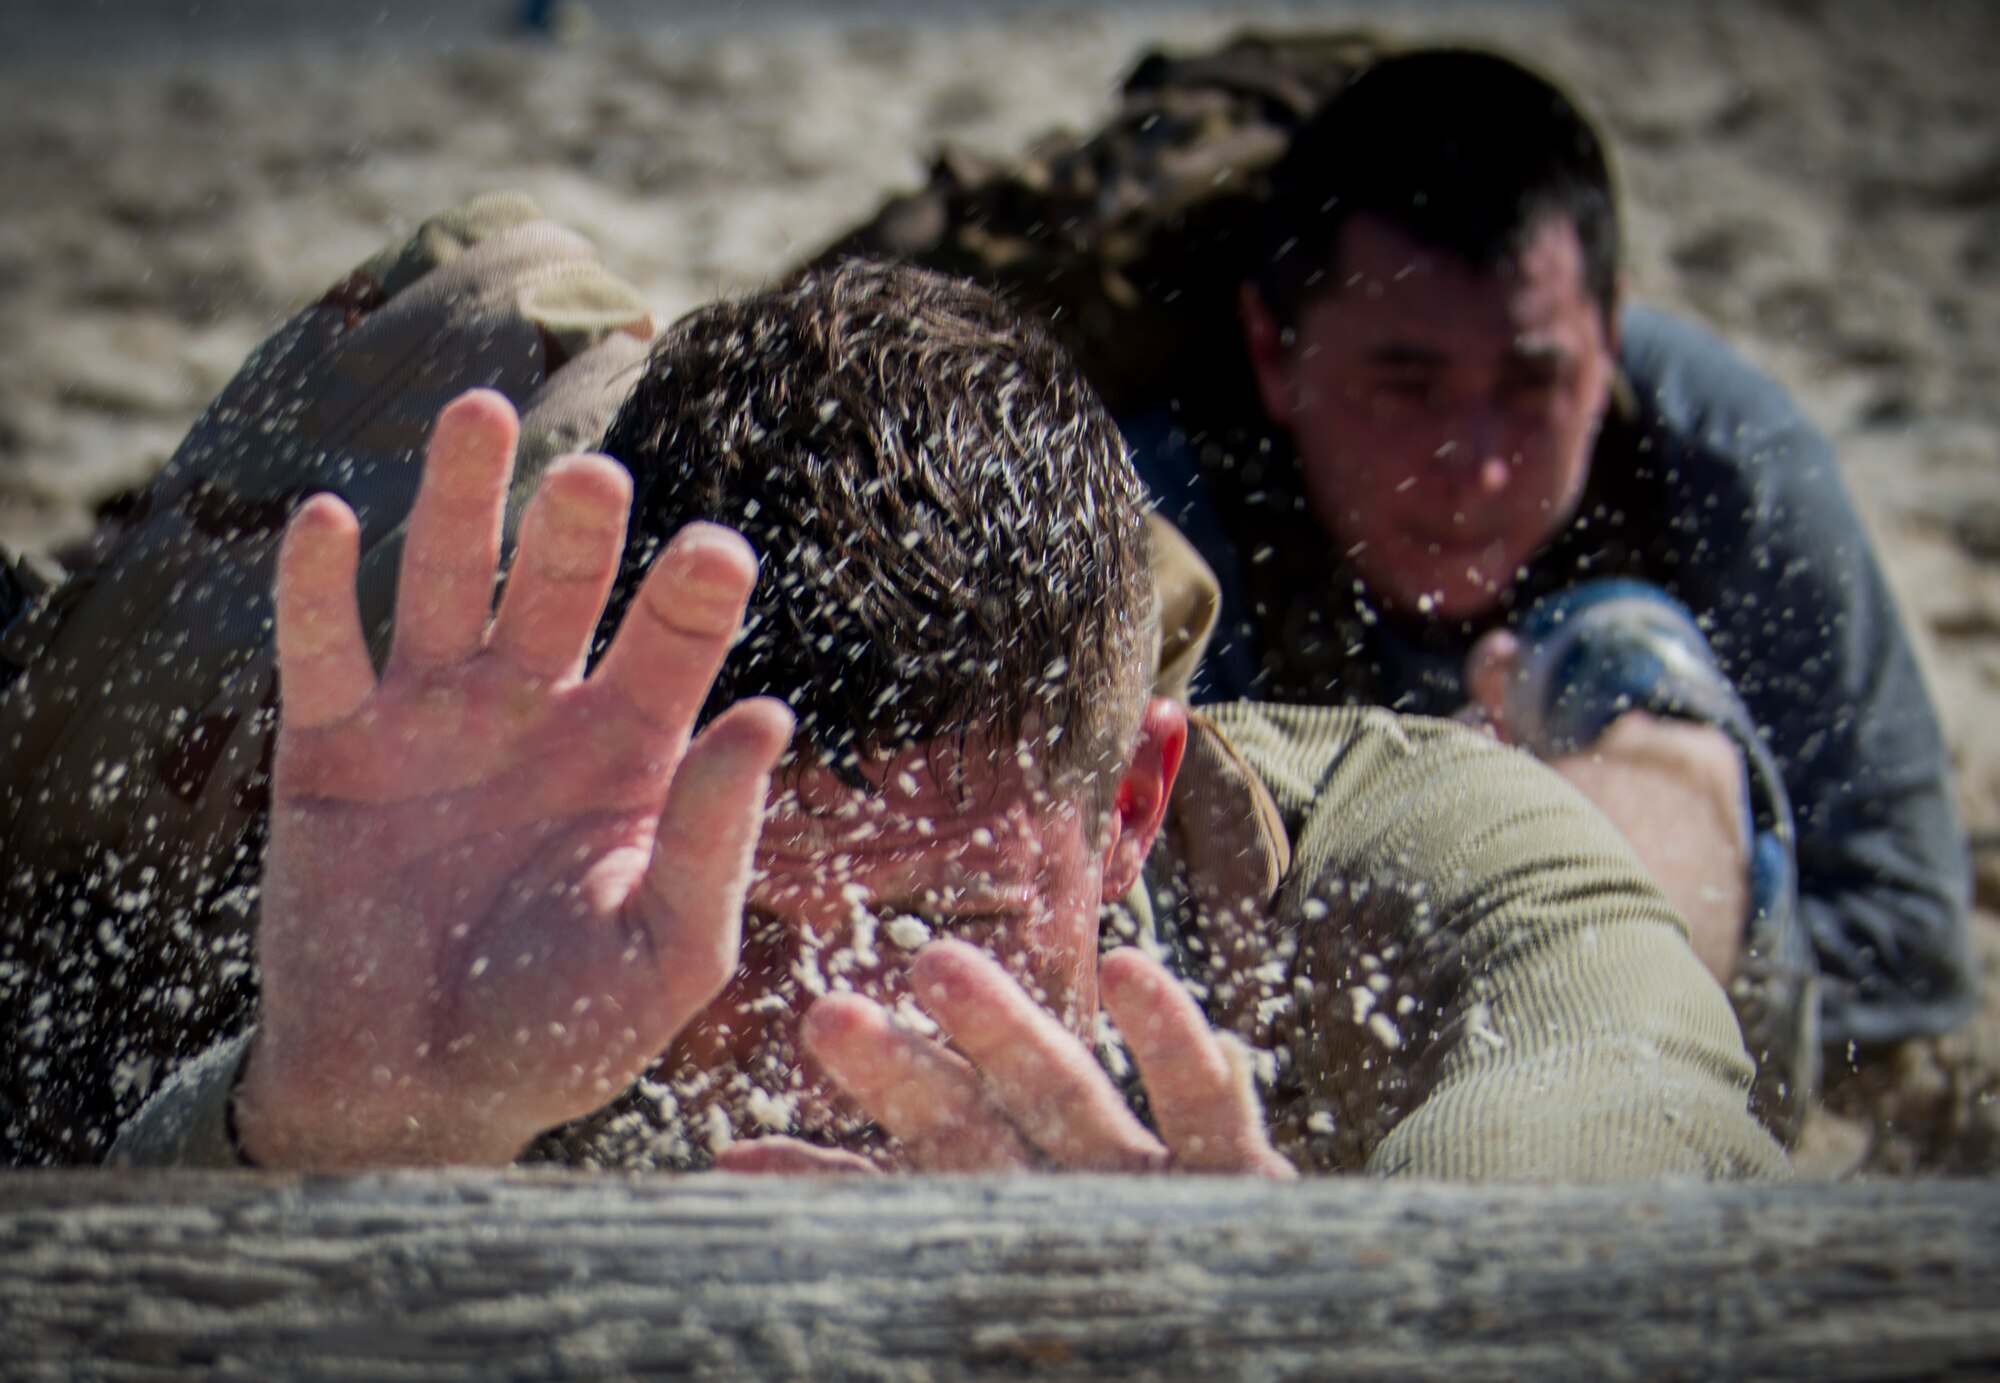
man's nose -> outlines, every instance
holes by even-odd
[[[1469,483],[1481,493],[1496,494],[1505,489],[1511,477],[1513,449],[1509,432],[1493,409],[1481,407],[1462,412],[1452,435],[1435,453],[1434,462],[1456,482]]]

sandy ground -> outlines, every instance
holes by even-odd
[[[561,45],[493,38],[488,11],[462,0],[431,23],[408,4],[368,43],[327,28],[210,45],[168,6],[142,3],[153,29],[64,28],[60,42],[0,44],[0,300],[0,539],[45,550],[85,531],[95,501],[148,475],[254,342],[290,309],[425,213],[492,187],[521,187],[599,241],[610,264],[645,289],[664,319],[719,291],[755,282],[830,238],[918,172],[941,140],[1004,156],[1054,125],[1087,126],[1142,46],[1208,42],[1252,21],[1275,27],[1373,25],[1400,37],[1490,40],[1541,63],[1604,115],[1623,161],[1634,289],[1709,321],[1786,382],[1833,437],[1921,646],[1956,754],[1966,821],[1975,841],[1988,1003],[1971,1030],[1919,1048],[1835,1095],[1853,1117],[1819,1120],[1802,1161],[1816,1175],[1871,1169],[2000,1170],[2000,476],[2000,85],[2000,11],[1971,3],[1602,4],[1579,0],[1409,1],[1389,10],[1361,5],[1008,7],[996,18],[962,4],[899,23],[893,6],[670,9],[681,19],[633,28],[625,5]],[[35,17],[89,8],[34,2],[8,20],[16,40],[35,37]]]

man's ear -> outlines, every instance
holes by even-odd
[[[1257,384],[1260,401],[1267,420],[1283,428],[1296,408],[1289,357],[1282,330],[1254,282],[1246,281],[1239,285],[1239,314],[1245,347]]]
[[[1133,887],[1161,827],[1186,746],[1187,724],[1185,708],[1179,702],[1153,696],[1146,706],[1131,758],[1115,791],[1111,813],[1111,835],[1106,847],[1101,898],[1106,904],[1120,899]]]

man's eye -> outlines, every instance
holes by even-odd
[[[970,912],[944,915],[932,915],[925,918],[934,931],[941,934],[962,934],[982,932],[998,927],[1009,920],[1010,915],[996,912]]]
[[[1378,381],[1373,387],[1371,403],[1378,412],[1394,415],[1427,413],[1437,411],[1446,396],[1436,384],[1424,379],[1403,377]]]
[[[997,927],[1007,919],[1005,914],[996,913],[932,914],[900,913],[881,921],[881,931],[893,945],[912,952],[938,936],[977,936]]]
[[[1543,398],[1556,391],[1563,382],[1563,372],[1555,367],[1519,373],[1508,376],[1503,383],[1502,392],[1507,397],[1518,400],[1535,400]]]
[[[1428,403],[1438,391],[1430,381],[1420,378],[1393,378],[1376,382],[1376,392],[1378,396],[1398,401]]]

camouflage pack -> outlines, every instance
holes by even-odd
[[[1198,55],[1148,53],[1123,82],[1115,110],[1095,133],[1050,135],[1010,164],[947,148],[936,156],[923,188],[888,199],[875,215],[816,256],[874,255],[903,259],[994,286],[1053,325],[1114,414],[1127,415],[1171,401],[1233,417],[1255,396],[1237,340],[1236,295],[1248,257],[1259,250],[1258,218],[1272,169],[1305,116],[1390,50],[1385,42],[1365,32],[1275,36],[1247,33]]]

